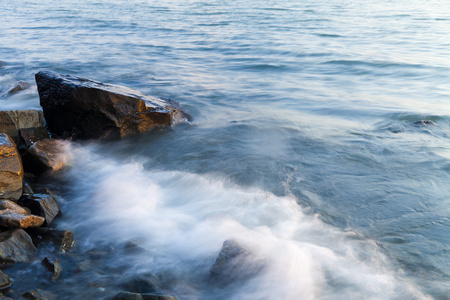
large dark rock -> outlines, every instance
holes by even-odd
[[[44,127],[43,116],[43,112],[39,110],[14,110],[12,111],[0,111],[0,132],[8,134],[17,144],[19,141],[19,135],[18,131],[25,128]]]
[[[26,172],[32,173],[36,175],[39,175],[47,171],[57,171],[67,165],[68,159],[68,150],[67,152],[68,143],[67,141],[51,139],[41,140],[34,143],[22,157],[24,167]]]
[[[26,210],[16,203],[9,200],[2,200],[0,203],[0,225],[5,227],[12,228],[19,228],[38,227],[44,224],[45,219],[40,216],[32,215]]]
[[[0,200],[3,199],[18,200],[22,194],[23,180],[24,173],[21,159],[14,142],[9,136],[3,133],[0,133]]]
[[[0,233],[0,263],[31,262],[36,256],[37,250],[33,244],[31,239],[29,235],[22,229],[16,229],[5,231]]]
[[[30,209],[31,213],[35,215],[40,216],[45,218],[45,225],[49,225],[54,218],[60,211],[59,207],[55,199],[52,195],[46,194],[36,194],[32,195],[24,195],[19,199],[18,203],[22,206]]]
[[[41,104],[50,133],[56,137],[79,139],[117,138],[123,137],[148,131],[156,126],[171,125],[178,118],[187,117],[182,112],[181,106],[176,101],[168,101],[144,95],[137,91],[124,87],[112,85],[74,76],[58,74],[46,71],[35,74]]]
[[[234,240],[226,240],[223,244],[222,248],[215,262],[212,266],[210,270],[212,277],[223,283],[228,283],[234,281],[247,279],[257,274],[263,267],[262,262],[258,261],[252,252]]]

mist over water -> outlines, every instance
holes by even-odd
[[[43,69],[127,86],[152,96],[176,99],[193,117],[193,122],[106,144],[95,143],[73,144],[70,151],[71,169],[60,176],[67,185],[59,191],[64,213],[59,224],[73,230],[79,245],[66,264],[85,254],[93,256],[78,274],[67,268],[57,284],[47,288],[62,297],[92,299],[114,296],[133,278],[155,273],[163,289],[182,299],[449,299],[450,281],[450,108],[448,104],[450,75],[449,44],[450,28],[449,5],[443,1],[267,1],[114,1],[18,1],[0,4],[0,109],[40,108],[33,75]],[[251,278],[223,286],[211,279],[210,271],[225,240],[234,239],[250,250],[261,271]],[[31,88],[13,95],[7,92],[20,80],[34,83]],[[98,251],[109,253],[99,258]]]

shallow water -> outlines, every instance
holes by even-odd
[[[157,274],[162,289],[183,299],[450,299],[450,201],[449,192],[450,152],[449,59],[450,5],[442,1],[287,1],[163,1],[20,1],[0,5],[0,108],[5,109],[40,107],[36,87],[10,96],[6,92],[18,80],[31,81],[38,70],[49,70],[131,87],[146,94],[178,100],[193,117],[193,122],[108,144],[72,145],[72,168],[61,177],[69,186],[60,191],[64,211],[59,224],[73,230],[79,245],[67,258],[65,271],[56,284],[38,283],[64,299],[109,297],[128,287],[125,282],[148,273]],[[265,267],[257,276],[223,287],[211,280],[208,273],[224,241],[233,238],[249,248]],[[141,250],[127,252],[130,243]]]

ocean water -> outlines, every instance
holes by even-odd
[[[33,74],[44,69],[126,86],[153,96],[175,99],[194,117],[192,122],[109,143],[73,143],[67,153],[71,167],[57,178],[63,185],[55,185],[64,212],[57,225],[74,231],[77,247],[61,258],[64,271],[56,283],[39,276],[39,263],[29,270],[9,269],[16,290],[41,288],[63,299],[109,299],[122,290],[150,291],[147,281],[158,282],[158,290],[185,299],[450,299],[450,24],[450,2],[437,0],[362,1],[238,0],[234,1],[156,0],[18,0],[0,2],[0,109],[40,108]],[[264,266],[255,276],[222,285],[209,275],[224,241],[232,238],[251,251],[255,262]],[[7,91],[20,79],[34,84],[31,88],[11,96]]]

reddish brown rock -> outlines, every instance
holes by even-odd
[[[40,216],[45,218],[45,225],[49,225],[54,218],[60,211],[59,207],[55,199],[52,195],[46,194],[36,194],[32,195],[24,195],[19,199],[18,203],[22,206],[30,209],[31,213],[35,215]]]
[[[24,90],[25,90],[31,87],[31,84],[27,82],[21,81],[17,82],[8,92],[9,95],[12,95]]]
[[[37,227],[42,226],[45,220],[43,217],[32,215],[19,205],[14,202],[8,200],[0,201],[0,225],[5,227],[12,228],[20,228]]]
[[[23,180],[23,176],[24,174],[21,159],[14,142],[9,136],[3,133],[0,133],[0,200],[3,199],[18,200],[22,194]]]
[[[165,126],[177,123],[175,119],[186,117],[178,103],[144,95],[137,91],[124,87],[102,83],[88,79],[69,75],[62,75],[51,72],[40,72],[35,75],[40,99],[40,103],[43,109],[48,128],[52,136],[63,138],[84,139],[113,138],[119,138],[148,131],[157,126]]]
[[[49,139],[50,137],[45,127],[33,127],[33,128],[29,128],[19,129],[19,134],[20,144],[23,144],[25,147],[27,149],[37,142],[45,139]]]

